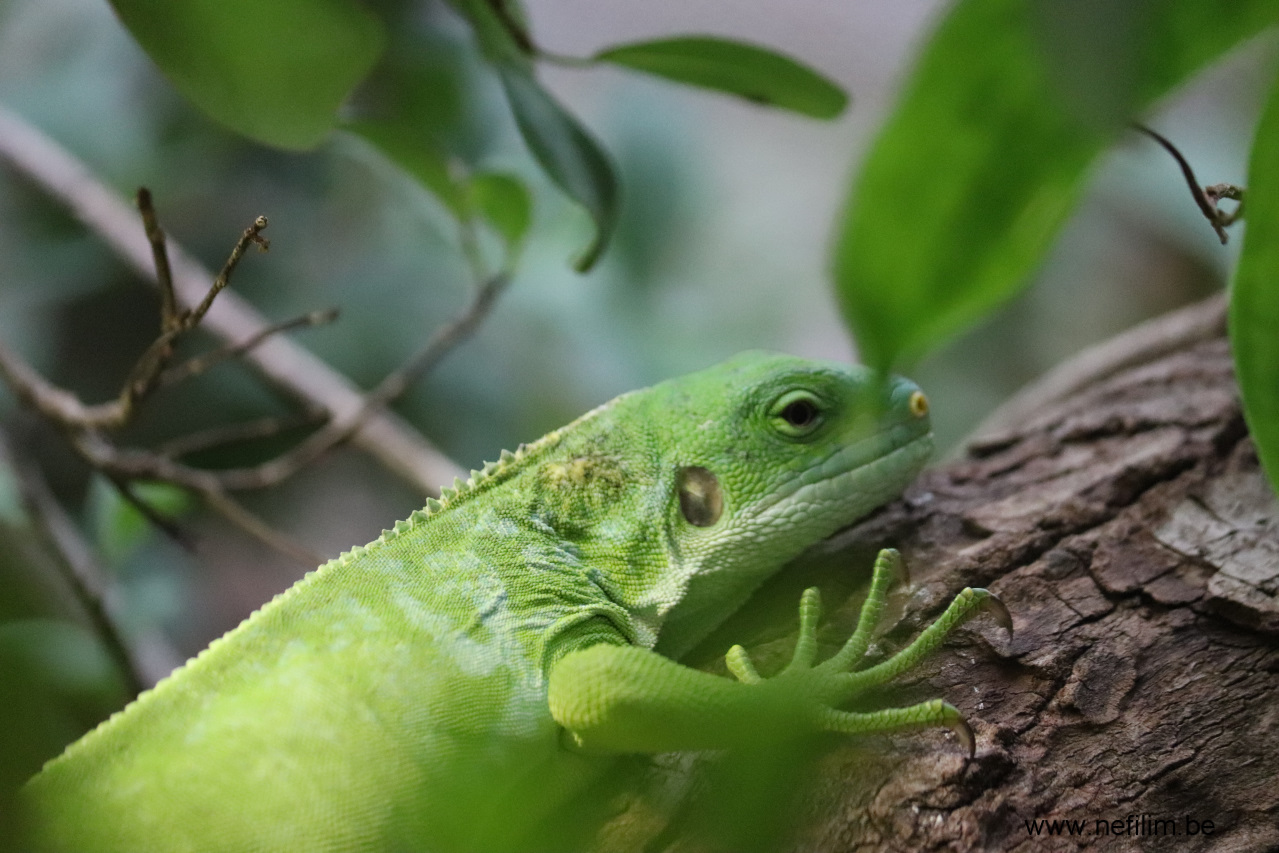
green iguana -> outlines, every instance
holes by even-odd
[[[314,571],[46,765],[22,790],[34,849],[69,851],[305,851],[338,850],[507,851],[572,849],[564,827],[622,754],[731,748],[822,731],[864,733],[940,724],[972,737],[956,709],[941,701],[862,714],[840,710],[853,698],[910,667],[951,629],[983,607],[1007,620],[1006,611],[984,590],[965,589],[941,618],[896,657],[857,673],[895,571],[896,552],[881,552],[859,626],[839,653],[816,665],[817,590],[802,596],[800,637],[791,664],[772,678],[761,678],[740,646],[727,655],[733,679],[688,668],[675,660],[737,609],[760,583],[801,551],[898,495],[932,452],[927,400],[915,385],[903,379],[880,381],[863,369],[770,354],[747,353],[711,369],[621,396],[484,467],[366,546],[355,548]]]

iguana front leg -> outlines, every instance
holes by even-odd
[[[887,591],[899,571],[901,559],[896,550],[884,549],[877,558],[870,590],[854,633],[836,655],[815,665],[820,601],[816,588],[806,590],[801,600],[799,638],[790,665],[771,679],[759,676],[744,649],[734,645],[726,659],[735,681],[689,668],[643,648],[602,644],[566,654],[551,670],[549,684],[550,711],[578,747],[595,752],[657,752],[745,747],[772,739],[826,731],[862,734],[941,725],[955,730],[972,754],[973,734],[959,712],[950,704],[936,699],[908,707],[861,713],[840,710],[860,694],[914,667],[955,628],[985,609],[1011,633],[1011,620],[1005,606],[987,590],[969,588],[960,593],[938,620],[895,656],[863,671],[851,671],[863,658],[883,612]]]

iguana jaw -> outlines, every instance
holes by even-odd
[[[787,561],[896,496],[922,469],[933,449],[932,431],[905,423],[875,437],[836,449],[824,467],[828,475],[810,482],[798,481],[781,496],[740,510],[737,518],[719,534],[720,540],[700,553],[685,550],[683,566],[664,575],[664,583],[650,590],[634,611],[647,612],[653,632],[660,632],[659,651],[676,658],[688,651],[748,598],[755,588]]]
[[[835,529],[860,517],[899,493],[917,474],[933,451],[932,431],[921,431],[912,424],[899,424],[888,431],[836,449],[819,464],[799,472],[793,479],[784,482],[755,508],[744,511],[749,523],[769,525],[772,520],[780,517],[793,524],[795,512],[814,508],[839,519]]]

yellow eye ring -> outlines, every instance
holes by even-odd
[[[929,410],[929,405],[928,400],[924,393],[920,391],[916,391],[911,394],[908,403],[908,409],[913,416],[920,418],[928,414]]]

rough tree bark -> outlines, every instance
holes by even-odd
[[[842,549],[895,543],[906,557],[915,584],[902,621],[885,639],[893,647],[919,630],[964,586],[987,586],[1000,595],[1014,617],[1015,637],[977,619],[897,692],[894,703],[943,696],[965,713],[977,735],[977,755],[971,762],[937,732],[885,738],[882,749],[850,746],[828,755],[798,849],[828,851],[1198,850],[1279,851],[1279,509],[1262,475],[1242,418],[1218,302],[1199,310],[1196,335],[1172,323],[1102,366],[1093,364],[1053,400],[1050,395],[972,443],[965,458],[926,473],[899,502],[844,535]],[[1032,834],[1028,820],[1082,820],[1082,834]]]

